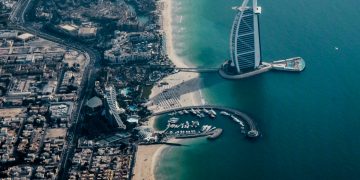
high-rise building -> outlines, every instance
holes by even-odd
[[[241,7],[237,7],[236,9],[238,12],[233,23],[230,39],[230,50],[232,63],[235,67],[237,73],[239,74],[257,69],[261,64],[261,49],[260,40],[259,19],[259,15],[261,12],[261,7],[257,6],[257,0],[252,0],[252,6],[248,6],[250,0],[244,0]]]

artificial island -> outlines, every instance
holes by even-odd
[[[261,61],[261,53],[258,17],[261,11],[255,0],[250,8],[247,0],[239,8],[232,27],[230,40],[231,60],[227,61],[219,68],[194,68],[188,67],[176,57],[172,46],[171,9],[171,1],[141,0],[76,0],[64,2],[59,0],[1,0],[0,28],[0,178],[47,179],[142,179],[153,176],[153,166],[150,159],[162,144],[180,145],[171,140],[207,136],[210,140],[219,137],[223,130],[214,126],[212,122],[220,117],[231,120],[245,137],[256,138],[260,133],[253,119],[239,109],[207,104],[201,94],[198,73],[205,72],[219,72],[222,77],[229,79],[240,79],[271,70],[303,71],[305,64],[301,58],[294,58],[267,63]],[[165,128],[156,131],[153,126],[154,118],[161,116],[166,117]]]
[[[293,71],[300,72],[305,68],[305,61],[300,57],[296,57],[283,60],[278,60],[271,63],[264,62],[262,61],[261,52],[260,31],[259,16],[262,10],[260,6],[259,7],[256,0],[252,0],[252,6],[248,6],[249,0],[244,0],[242,5],[239,7],[234,7],[238,12],[233,22],[230,37],[230,54],[231,60],[225,62],[220,68],[219,73],[221,76],[227,79],[240,79],[249,77],[266,72],[270,70]]]

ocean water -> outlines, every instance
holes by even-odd
[[[238,81],[230,81],[222,79],[216,74],[201,74],[204,86],[203,94],[209,104],[218,104],[238,108],[245,112],[255,119],[263,135],[255,141],[249,141],[241,135],[238,127],[229,121],[219,120],[219,127],[224,129],[223,135],[215,141],[210,142],[205,139],[194,139],[186,142],[187,146],[167,148],[156,167],[156,178],[161,179],[196,180],[201,179],[275,179],[279,180],[330,179],[360,179],[360,34],[360,11],[358,11],[358,0],[334,0],[330,1],[318,0],[273,0],[269,1],[259,0],[259,4],[264,9],[260,19],[262,51],[263,61],[299,56],[303,57],[308,65],[303,73],[269,72],[256,77]],[[173,14],[176,44],[176,53],[198,67],[218,67],[224,60],[229,58],[229,33],[235,13],[230,7],[242,4],[242,0],[173,0]]]

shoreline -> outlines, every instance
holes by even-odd
[[[158,144],[153,144],[151,145],[138,145],[138,148],[136,154],[135,164],[134,171],[134,175],[131,179],[138,180],[155,180],[155,171],[162,154],[163,154],[164,150],[171,147],[170,145]],[[177,139],[173,138],[175,139],[171,139],[167,142],[172,143],[179,143],[184,140]]]
[[[182,107],[196,105],[201,105],[206,104],[201,91],[202,85],[199,77],[199,73],[189,72],[178,72],[165,77],[152,87],[150,97],[149,95],[148,109],[153,112],[157,112],[181,106]],[[168,145],[158,145],[139,145],[136,155],[133,180],[138,180],[155,180],[155,171],[162,153],[167,148],[172,147]],[[163,8],[161,12],[162,20],[162,29],[164,33],[166,42],[166,52],[173,64],[178,67],[183,67],[185,68],[190,67],[185,60],[177,56],[174,48],[172,20],[172,0],[161,0],[160,3],[163,3]],[[156,118],[154,116],[148,120],[147,126],[148,126],[156,130],[155,123]],[[174,143],[178,143],[184,140],[175,139],[171,139],[167,142]],[[164,86],[160,84],[167,84]],[[168,97],[170,93],[171,98]]]
[[[138,145],[136,155],[134,171],[134,175],[131,179],[138,180],[155,180],[155,176],[154,169],[156,165],[156,161],[157,161],[161,153],[165,148],[165,146],[163,145],[156,144],[154,145]]]
[[[206,103],[202,95],[201,90],[201,83],[199,77],[199,73],[191,72],[176,72],[178,73],[171,74],[160,81],[151,89],[151,93],[149,97],[148,107],[150,111],[157,112],[173,108],[173,107],[180,107],[195,105],[202,105]],[[166,43],[166,51],[169,58],[175,66],[185,68],[190,67],[187,63],[185,59],[181,58],[177,55],[175,51],[173,38],[172,15],[172,0],[161,0],[163,7],[161,14],[162,18],[162,29],[165,36]],[[167,97],[168,95],[164,94],[168,91],[170,91],[168,94],[172,96],[169,101],[164,100],[164,96]],[[167,84],[164,86],[159,84]]]
[[[163,3],[163,8],[161,13],[162,19],[162,29],[164,33],[166,42],[166,51],[168,56],[175,66],[180,67],[189,67],[185,62],[185,60],[177,56],[174,47],[173,39],[172,14],[172,8],[173,8],[172,4],[172,0],[161,0],[160,3]]]

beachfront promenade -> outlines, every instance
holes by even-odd
[[[191,106],[175,108],[170,109],[158,112],[156,112],[149,116],[143,119],[148,119],[155,116],[158,116],[173,112],[185,110],[198,109],[204,109],[202,108],[209,109],[207,108],[221,111],[226,111],[240,117],[243,120],[248,124],[249,128],[249,132],[253,132],[258,135],[259,131],[257,128],[255,123],[252,118],[251,118],[246,114],[236,109],[222,106],[214,105],[202,105],[198,106]]]

